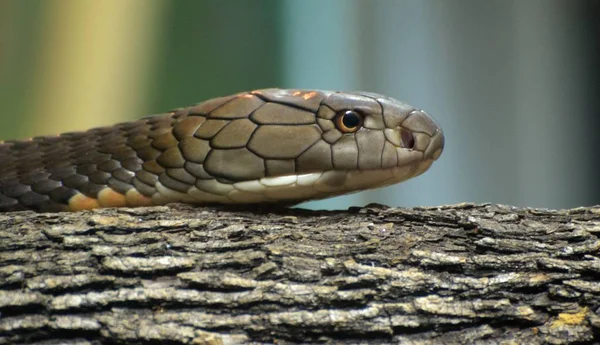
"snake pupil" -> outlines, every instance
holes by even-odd
[[[360,125],[361,120],[360,116],[355,112],[350,110],[344,113],[342,117],[342,122],[345,127],[352,130],[353,129]]]

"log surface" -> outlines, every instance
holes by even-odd
[[[341,211],[328,211],[202,208],[180,205],[131,209],[110,209],[73,213],[40,214],[21,212],[0,214],[0,344],[177,344],[298,343],[513,344],[580,344],[600,342],[600,207],[553,211],[496,205],[463,204],[428,208],[400,209],[375,205]]]

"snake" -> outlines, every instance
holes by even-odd
[[[31,210],[41,212],[76,211],[112,207],[131,207],[186,203],[202,205],[223,204],[263,204],[288,205],[381,187],[401,182],[424,173],[441,154],[444,147],[444,135],[440,127],[428,113],[392,98],[374,93],[270,88],[255,90],[212,99],[190,106],[128,122],[83,131],[0,142],[0,212]]]

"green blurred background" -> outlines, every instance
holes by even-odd
[[[203,1],[121,0],[0,0],[0,138],[12,139],[77,130],[124,121],[240,91],[269,87],[363,90],[383,93],[433,113],[446,132],[447,150],[426,174],[398,186],[303,205],[314,208],[340,208],[374,202],[398,206],[432,205],[467,201],[558,208],[600,203],[600,184],[598,176],[599,122],[599,6],[596,1],[536,0],[397,0],[253,0]]]

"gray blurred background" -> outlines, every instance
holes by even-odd
[[[402,185],[302,205],[313,208],[341,208],[375,202],[396,206],[435,205],[462,202],[491,202],[533,207],[564,208],[600,203],[599,149],[600,57],[600,2],[556,0],[378,0],[262,0],[197,1],[129,0],[0,0],[0,138],[10,139],[82,129],[132,119],[240,91],[268,87],[364,90],[386,94],[428,111],[436,117],[446,133],[446,151],[427,173]]]

